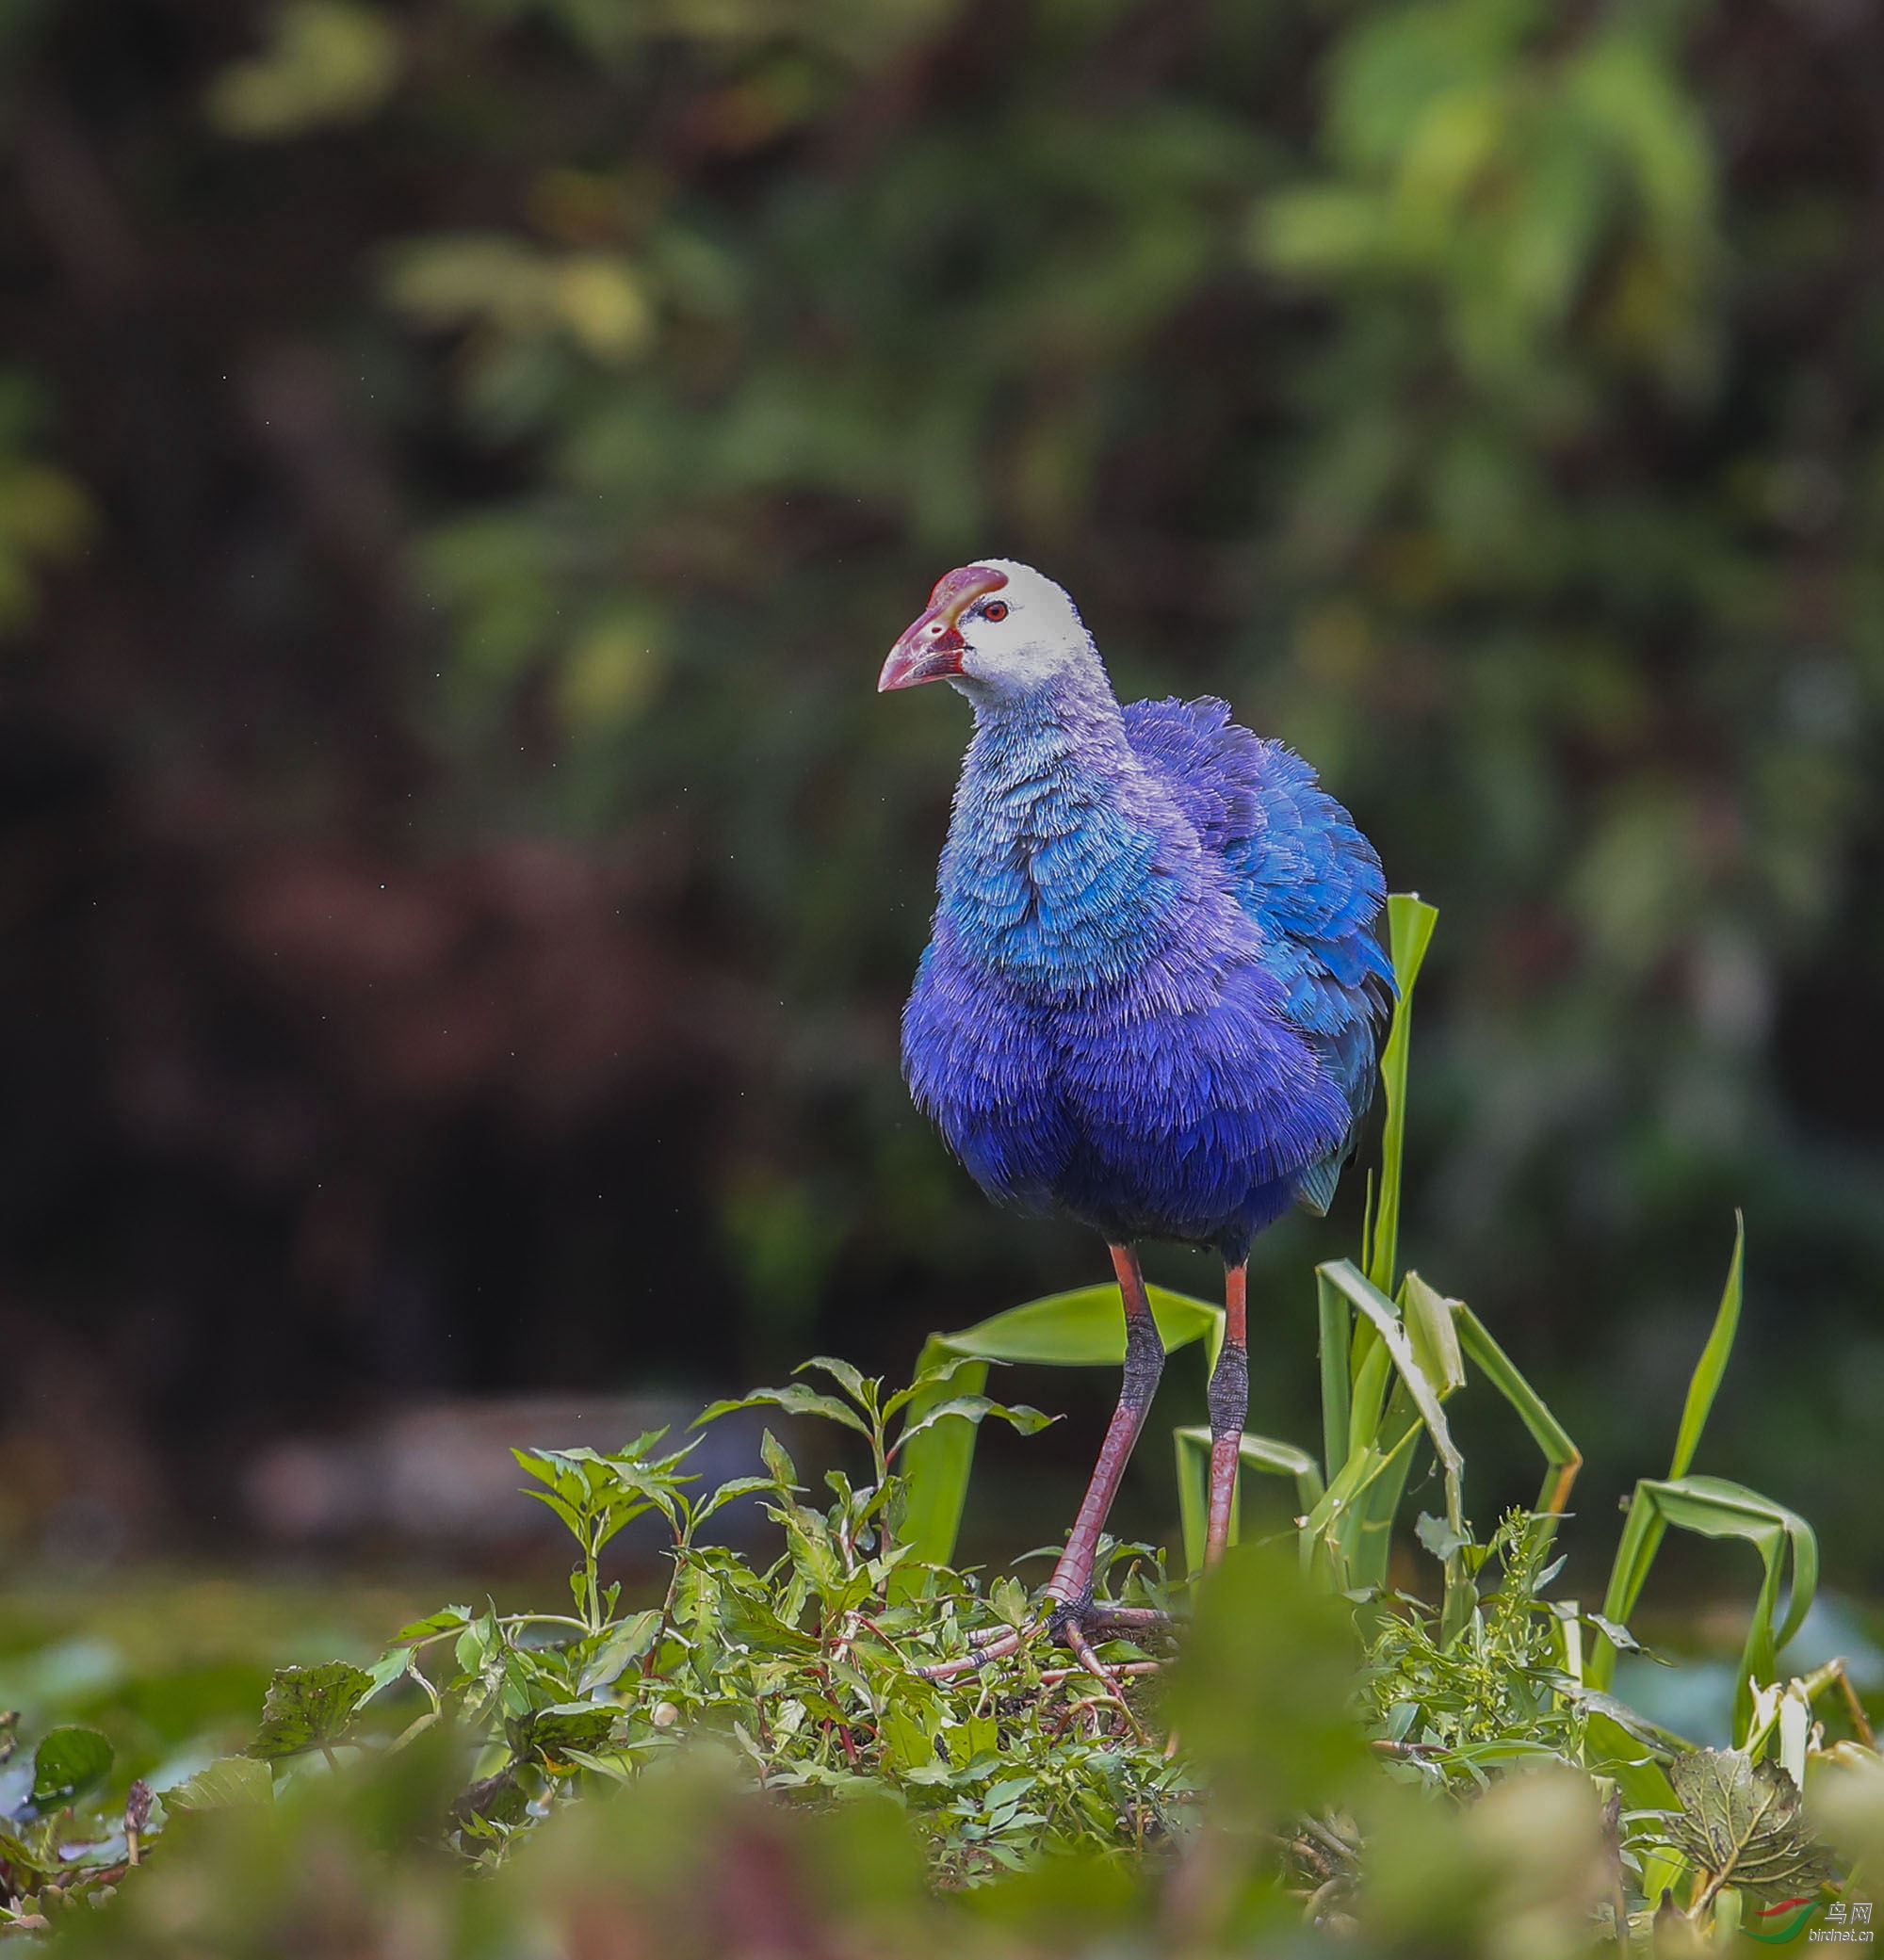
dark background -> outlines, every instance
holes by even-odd
[[[993,552],[1035,561],[1075,592],[1125,692],[1215,691],[1308,755],[1442,922],[1419,1003],[1405,1251],[1493,1325],[1587,1450],[1587,1510],[1661,1465],[1743,1207],[1751,1251],[1744,1343],[1702,1461],[1808,1511],[1845,1584],[1884,1581],[1884,1519],[1868,1488],[1884,1432],[1878,745],[1884,625],[1884,17],[1863,0],[1561,6],[1311,0],[429,0],[370,7],[326,0],[8,0],[0,115],[0,1554],[94,1561],[249,1546],[257,1454],[463,1396],[728,1390],[824,1349],[898,1373],[926,1333],[1105,1272],[1096,1241],[988,1208],[909,1110],[896,1072],[896,1015],[923,932],[966,711],[946,689],[880,701],[875,669],[942,570]],[[1283,1224],[1259,1247],[1256,1424],[1312,1435],[1312,1261],[1354,1248],[1358,1179],[1328,1223]],[[1052,1376],[1014,1385],[1077,1421],[999,1451],[1028,1525],[1075,1484],[1111,1386]],[[1481,1513],[1535,1486],[1515,1424],[1466,1412]],[[1162,1446],[1129,1514],[1163,1523]],[[1164,1252],[1156,1275],[1207,1292],[1209,1263]]]

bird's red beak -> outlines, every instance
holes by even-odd
[[[979,597],[1008,584],[1006,575],[991,567],[972,564],[949,573],[933,589],[928,608],[900,636],[880,674],[879,692],[912,687],[962,672],[961,657],[966,644],[957,624],[964,610]]]

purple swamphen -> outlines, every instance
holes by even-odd
[[[1080,1220],[1105,1236],[1121,1288],[1127,1334],[1122,1396],[1065,1548],[1047,1587],[1048,1629],[1095,1667],[1091,1642],[1155,1618],[1093,1604],[1098,1539],[1165,1358],[1135,1251],[1145,1238],[1212,1245],[1226,1266],[1225,1341],[1210,1382],[1210,1562],[1226,1544],[1247,1395],[1245,1269],[1252,1236],[1293,1205],[1324,1211],[1373,1089],[1379,1031],[1395,982],[1373,929],[1385,890],[1376,852],[1299,756],[1234,724],[1221,700],[1117,702],[1096,645],[1065,591],[1031,567],[994,559],[948,573],[884,665],[880,691],[945,678],[971,701],[975,723],[939,867],[939,902],[903,1019],[903,1066],[912,1094],[985,1192],[999,1203]],[[944,1672],[1013,1650],[1014,1634]]]

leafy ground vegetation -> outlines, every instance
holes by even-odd
[[[0,1931],[73,1953],[319,1955],[1291,1952],[1566,1954],[1620,1947],[1683,1954],[1868,1923],[1870,1876],[1884,1866],[1884,1774],[1865,1709],[1837,1662],[1791,1677],[1780,1657],[1813,1598],[1818,1551],[1809,1525],[1759,1492],[1691,1470],[1742,1311],[1740,1244],[1677,1425],[1668,1473],[1632,1494],[1600,1610],[1554,1592],[1578,1451],[1470,1309],[1395,1266],[1408,1014],[1434,911],[1404,897],[1390,906],[1402,1002],[1386,1055],[1387,1142],[1361,1259],[1320,1268],[1323,1451],[1249,1435],[1245,1469],[1291,1480],[1300,1508],[1290,1534],[1238,1546],[1215,1574],[1180,1586],[1152,1547],[1112,1544],[1101,1581],[1113,1598],[1171,1612],[1170,1636],[1107,1644],[1103,1679],[1040,1636],[1011,1659],[931,1680],[921,1671],[1038,1613],[1025,1585],[950,1563],[980,1425],[1036,1430],[1050,1418],[983,1392],[999,1361],[1117,1362],[1123,1336],[1107,1289],[1056,1296],[930,1343],[910,1384],[896,1390],[831,1357],[698,1419],[757,1404],[849,1432],[858,1476],[832,1469],[815,1493],[770,1430],[757,1472],[706,1491],[689,1475],[689,1441],[650,1433],[614,1451],[517,1450],[518,1465],[577,1545],[567,1608],[513,1613],[452,1604],[408,1624],[370,1668],[339,1660],[276,1670],[246,1744],[155,1789],[101,1728],[74,1722],[0,1739]],[[1745,1542],[1759,1557],[1729,1748],[1696,1748],[1609,1692],[1642,1587],[1669,1528]],[[1538,1503],[1477,1530],[1445,1406],[1476,1375],[1517,1411],[1545,1458]],[[671,1532],[665,1596],[635,1606],[600,1576],[609,1541],[651,1511]],[[1389,1541],[1419,1455],[1431,1452],[1444,1505],[1414,1522],[1431,1596],[1389,1584]],[[755,1496],[783,1532],[769,1566],[701,1537],[719,1510]],[[1169,1293],[1154,1301],[1168,1345],[1215,1337],[1215,1308]],[[1184,1428],[1174,1435],[1194,1569],[1205,1446]]]

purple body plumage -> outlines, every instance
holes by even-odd
[[[1391,969],[1372,932],[1385,890],[1376,854],[1300,758],[1232,723],[1221,701],[1116,703],[1098,655],[1057,587],[1011,566],[1019,611],[1033,580],[1063,603],[1073,630],[979,655],[972,644],[946,674],[973,701],[976,720],[940,869],[940,904],[904,1019],[904,1069],[913,1094],[986,1192],[1001,1202],[1080,1219],[1118,1244],[1156,1237],[1214,1245],[1237,1264],[1254,1234],[1295,1202],[1324,1209],[1373,1083],[1379,1012],[1391,994]],[[950,656],[933,624],[920,654],[933,667]]]

